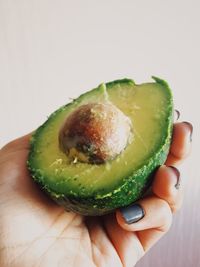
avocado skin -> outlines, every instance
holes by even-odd
[[[32,160],[34,156],[34,151],[35,141],[43,128],[53,116],[62,109],[62,107],[53,113],[46,122],[37,129],[31,138],[30,147],[30,152],[28,157],[27,164],[30,173],[34,180],[44,192],[48,194],[54,201],[69,211],[73,211],[82,215],[91,216],[97,216],[106,214],[112,212],[120,207],[126,206],[138,200],[150,186],[153,178],[153,175],[157,168],[165,162],[168,154],[171,142],[173,126],[173,100],[171,91],[166,81],[154,76],[152,78],[158,83],[165,87],[170,96],[170,103],[172,104],[167,107],[169,116],[166,123],[168,126],[167,132],[168,134],[163,145],[157,153],[152,156],[149,160],[136,171],[129,174],[129,176],[123,178],[123,181],[117,189],[107,194],[100,193],[99,195],[94,195],[86,198],[80,197],[73,193],[65,195],[54,192],[47,186],[49,185],[43,183],[43,176],[41,171],[33,167]],[[113,84],[120,83],[135,84],[133,80],[125,78],[125,79],[113,81],[105,84],[108,87],[112,87]],[[72,103],[70,103],[63,107],[64,108]],[[80,99],[84,95],[84,94],[78,98]]]

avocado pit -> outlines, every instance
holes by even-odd
[[[113,159],[123,151],[128,143],[131,133],[131,123],[130,119],[115,106],[110,103],[89,103],[80,106],[76,109],[68,116],[60,130],[59,135],[59,144],[62,151],[68,155],[71,160],[75,162],[78,161],[86,163],[100,164]]]

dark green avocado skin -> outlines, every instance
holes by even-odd
[[[126,206],[140,199],[145,192],[150,186],[153,178],[153,175],[157,168],[165,162],[169,152],[169,148],[171,143],[173,124],[173,101],[171,91],[168,85],[165,81],[160,79],[156,77],[152,77],[155,81],[163,86],[168,90],[171,97],[170,102],[172,103],[167,107],[169,116],[168,115],[167,122],[168,128],[167,130],[168,134],[163,145],[157,153],[152,156],[146,164],[136,171],[130,173],[128,177],[124,177],[121,187],[107,195],[92,196],[88,198],[78,197],[72,194],[65,195],[54,192],[47,186],[49,185],[43,183],[43,178],[41,172],[33,166],[32,161],[34,155],[34,151],[35,141],[42,128],[48,123],[48,119],[42,126],[39,127],[33,135],[31,141],[30,152],[28,158],[27,165],[31,175],[35,181],[43,191],[49,195],[52,199],[67,210],[69,211],[73,211],[80,214],[88,216],[94,216],[103,215],[112,212],[116,209],[121,207]],[[133,81],[128,79],[124,79],[107,83],[106,86],[110,87],[114,84],[119,83],[133,83]],[[60,111],[58,110],[49,117],[50,120],[53,115],[54,116],[56,112]]]

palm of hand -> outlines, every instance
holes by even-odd
[[[166,169],[160,171],[160,176],[164,175],[164,183],[168,179],[172,185],[167,185],[166,190],[158,198],[154,192],[150,198],[144,199],[142,204],[153,211],[160,205],[162,216],[157,212],[152,221],[153,216],[147,212],[143,223],[134,229],[134,226],[128,226],[121,221],[118,213],[117,220],[115,214],[100,217],[88,218],[76,214],[72,212],[66,212],[63,208],[58,206],[40,191],[31,179],[26,167],[26,161],[29,147],[28,146],[30,136],[26,136],[10,143],[0,150],[0,210],[1,214],[0,227],[0,267],[25,267],[30,266],[53,267],[58,266],[62,267],[105,266],[133,266],[143,255],[168,229],[170,225],[171,209],[175,209],[176,201],[180,207],[180,192],[174,198],[170,195],[173,191],[170,186],[174,188],[172,178],[168,177],[170,171]],[[182,136],[182,145],[179,140],[179,149],[183,155],[179,155],[179,160],[188,153],[189,146],[186,141],[187,137],[190,133],[187,128]],[[169,164],[176,163],[174,155],[170,154],[167,161]],[[161,186],[162,176],[158,179],[157,183]],[[173,139],[174,153],[175,149],[176,143]],[[180,122],[179,128],[183,127]]]
[[[0,243],[0,266],[24,267],[31,266],[40,266],[44,267],[59,266],[110,266],[122,266],[120,258],[109,237],[109,230],[117,232],[116,240],[124,231],[117,223],[113,216],[104,217],[104,224],[102,219],[98,218],[93,218],[87,221],[84,217],[71,212],[67,212],[55,204],[42,193],[33,182],[30,177],[26,168],[26,161],[28,150],[22,143],[19,148],[12,149],[8,149],[1,159],[0,163],[1,169],[1,186],[0,188],[3,200],[0,204],[1,212]],[[137,238],[132,233],[132,239]],[[124,236],[125,240],[128,232]]]

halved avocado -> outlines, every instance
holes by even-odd
[[[67,210],[71,210],[84,215],[102,215],[110,212],[122,206],[126,206],[140,198],[150,184],[152,175],[156,168],[164,163],[168,153],[172,135],[173,115],[173,103],[172,94],[166,82],[153,76],[154,82],[137,85],[133,80],[127,79],[118,80],[104,84],[82,95],[71,103],[60,108],[51,115],[45,123],[36,130],[31,140],[31,146],[28,161],[28,167],[33,178],[45,192],[59,204],[64,206]],[[73,117],[77,110],[94,103],[107,103],[111,104],[119,110],[131,123],[131,130],[125,146],[114,156],[102,158],[100,156],[101,161],[84,160],[82,161],[75,157],[72,159],[70,154],[63,149],[60,138],[62,130],[68,118]],[[81,155],[85,156],[83,150]]]

